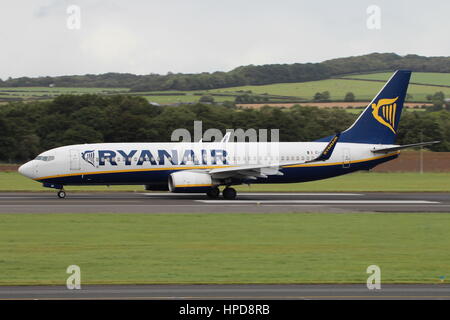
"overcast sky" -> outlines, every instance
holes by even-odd
[[[344,0],[339,1],[265,0],[164,0],[0,0],[0,78],[5,79],[9,77],[59,75],[114,72],[126,72],[138,74],[177,72],[187,73],[227,71],[241,65],[256,64],[317,62],[338,57],[366,54],[373,52],[393,52],[403,55],[408,53],[431,56],[450,56],[450,0],[392,0],[388,1]],[[380,7],[381,29],[371,29],[367,28],[367,21],[373,15],[366,12],[370,4]],[[80,28],[76,29],[76,14],[67,14],[67,8],[74,4],[80,8]]]

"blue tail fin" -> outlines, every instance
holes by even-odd
[[[398,126],[409,82],[411,74],[411,71],[400,70],[395,72],[378,94],[356,120],[350,128],[341,133],[340,142],[364,143],[375,144],[394,144],[396,138]],[[318,141],[328,141],[332,137],[327,137]]]

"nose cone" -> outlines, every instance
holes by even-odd
[[[19,167],[18,172],[22,175],[28,178],[34,178],[34,172],[33,167],[31,161],[28,162]]]

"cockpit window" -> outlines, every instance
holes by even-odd
[[[46,162],[54,160],[55,157],[53,156],[38,156],[34,159],[37,160],[46,161]]]

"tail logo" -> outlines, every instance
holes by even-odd
[[[377,104],[373,103],[372,106],[372,113],[374,117],[378,122],[387,127],[395,134],[396,134],[394,127],[395,127],[396,112],[397,106],[396,102],[399,98],[397,97],[393,99],[380,99]]]

